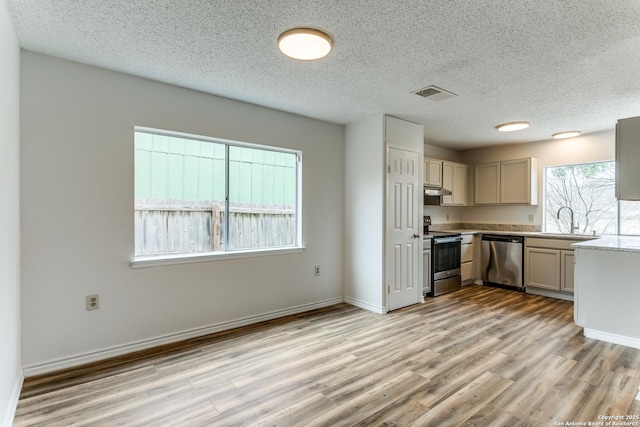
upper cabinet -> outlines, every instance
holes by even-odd
[[[500,180],[501,198],[501,203],[506,204],[521,204],[538,205],[537,176],[537,160],[534,158],[526,158],[501,162],[501,176]]]
[[[442,179],[443,177],[443,162],[444,161],[425,157],[423,165],[424,177],[424,186],[441,188],[443,183]]]
[[[475,168],[475,204],[500,204],[500,163],[488,163],[490,164],[476,165]]]
[[[616,183],[615,187],[616,197],[621,200],[640,200],[640,169],[637,164],[640,160],[640,117],[634,117],[618,120],[616,127]]]
[[[537,176],[537,160],[533,158],[524,158],[475,166],[475,204],[517,204],[538,205]]]
[[[467,192],[466,188],[467,178],[467,165],[458,163],[443,161],[442,164],[442,186],[444,189],[451,190],[452,195],[442,197],[441,206],[463,206],[467,205]]]

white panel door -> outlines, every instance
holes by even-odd
[[[387,201],[387,241],[386,245],[387,285],[387,310],[393,310],[420,302],[422,289],[422,269],[420,264],[422,252],[421,242],[422,210],[421,198],[422,190],[419,163],[422,159],[419,153],[397,148],[389,147],[388,156]]]

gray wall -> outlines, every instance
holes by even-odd
[[[192,335],[342,301],[343,297],[344,127],[30,52],[22,52],[22,154],[22,220],[23,364],[28,375],[146,347]],[[128,266],[134,254],[133,205],[133,130],[136,125],[303,150],[303,252],[299,253],[137,269]],[[85,295],[100,293],[101,309],[89,312],[85,310]],[[313,265],[321,265],[322,275],[314,276]]]
[[[0,68],[0,256],[0,426],[11,426],[22,380],[22,372],[20,358],[21,347],[20,342],[20,230],[19,111],[19,87],[20,51],[18,41],[14,33],[4,1],[0,1]]]
[[[363,118],[346,126],[345,141],[345,158],[346,162],[345,179],[345,232],[344,236],[345,254],[345,265],[344,296],[348,303],[377,312],[384,311],[384,206],[385,197],[384,190],[384,180],[385,148],[384,141],[385,119],[384,115],[378,114]]]

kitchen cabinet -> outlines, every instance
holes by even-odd
[[[500,163],[488,163],[490,164],[476,165],[475,168],[475,204],[500,204]]]
[[[425,248],[423,251],[423,295],[425,295],[431,291],[432,282],[431,265],[431,249],[426,249],[427,245],[430,245],[430,241],[424,241]]]
[[[561,260],[561,274],[560,291],[565,292],[574,293],[574,273],[575,259],[573,250],[561,250],[560,254]]]
[[[465,282],[470,283],[474,278],[474,235],[462,235],[461,250],[461,280],[465,285]]]
[[[525,287],[533,287],[559,291],[560,290],[561,266],[560,250],[555,249],[539,248],[535,247],[530,249],[529,247],[525,249],[526,279]]]
[[[580,243],[575,248],[575,276],[576,282],[575,289],[574,318],[577,325],[583,328],[585,337],[624,345],[630,347],[640,348],[640,311],[637,306],[640,299],[640,287],[638,283],[638,265],[640,265],[640,241],[639,237],[623,236],[612,236]]]
[[[574,291],[574,252],[571,245],[582,240],[534,238],[527,238],[525,252],[525,284],[528,293],[531,289],[541,289],[566,294],[572,294]]]
[[[443,161],[442,172],[442,187],[451,191],[452,195],[442,197],[442,206],[463,206],[467,205],[467,193],[466,189],[467,177],[467,165],[453,162]]]
[[[433,187],[439,188],[442,187],[443,171],[443,162],[444,161],[425,157],[423,164],[424,186]]]
[[[615,189],[616,197],[621,200],[640,200],[640,187],[637,182],[640,182],[640,169],[638,165],[640,161],[640,117],[634,117],[618,120],[616,126],[616,172]]]
[[[500,173],[500,192],[502,204],[520,204],[537,205],[537,160],[534,158],[526,158],[501,162]]]
[[[475,166],[475,203],[479,204],[538,205],[537,176],[537,158],[523,158]]]

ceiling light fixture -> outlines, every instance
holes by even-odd
[[[278,47],[283,54],[292,58],[305,61],[319,59],[324,57],[329,54],[332,49],[332,39],[326,34],[318,30],[306,28],[296,28],[283,32],[278,39]]]
[[[529,127],[529,122],[523,121],[519,121],[515,122],[511,122],[502,124],[497,126],[496,129],[500,132],[510,132],[517,131],[525,129]]]
[[[579,131],[565,131],[557,133],[556,133],[552,135],[552,138],[557,139],[563,139],[575,137],[581,134],[581,132]]]

